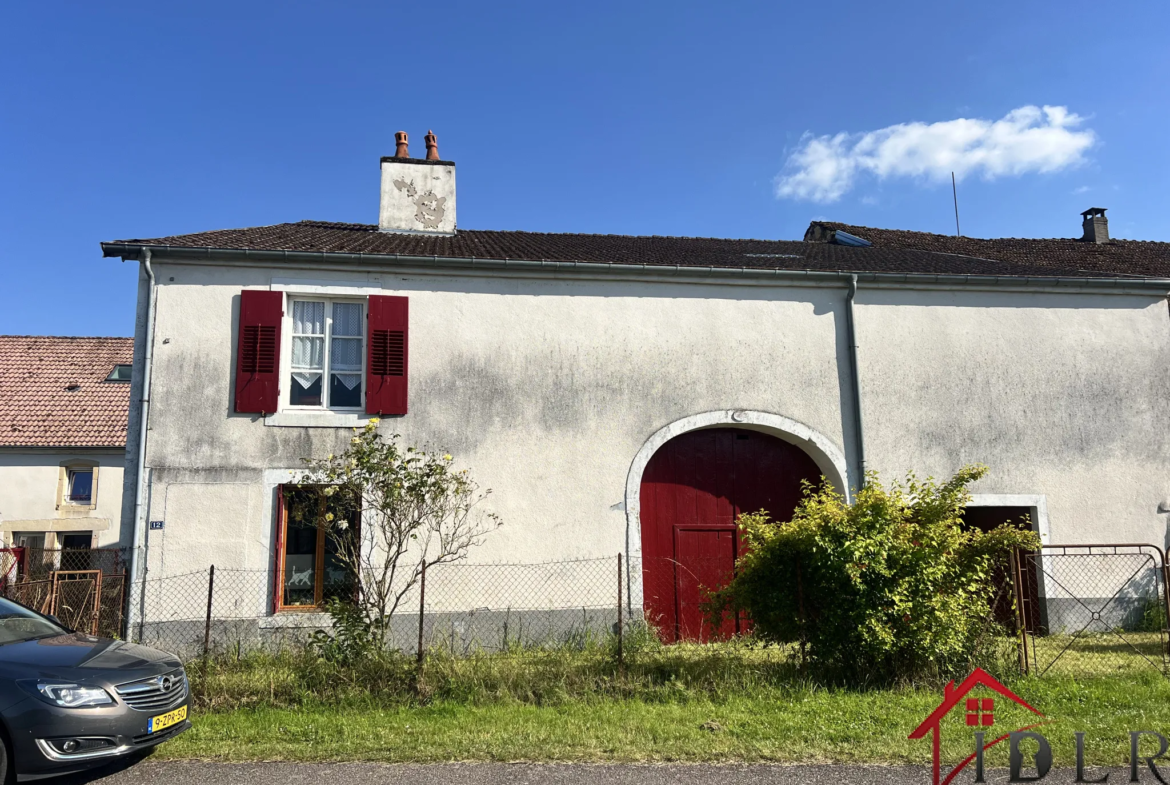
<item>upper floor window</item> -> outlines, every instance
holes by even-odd
[[[71,459],[60,464],[57,492],[57,509],[72,508],[75,512],[79,509],[96,509],[96,501],[98,478],[98,468],[95,462],[75,459]]]
[[[292,329],[289,398],[289,406],[350,410],[361,410],[364,404],[363,389],[365,350],[365,316],[362,302],[334,300],[294,299],[292,303]]]
[[[239,413],[255,413],[268,417],[287,409],[309,415],[308,419],[325,424],[324,420],[352,421],[357,413],[391,416],[406,415],[409,365],[409,304],[406,296],[372,294],[365,298],[286,295],[280,291],[244,289],[239,298],[239,323],[236,337],[234,410]],[[344,412],[344,418],[317,418],[316,412]]]
[[[77,468],[68,470],[67,489],[67,501],[72,504],[80,504],[87,505],[92,504],[94,479],[94,472],[92,468]]]

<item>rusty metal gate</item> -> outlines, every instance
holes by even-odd
[[[1165,554],[1157,546],[1142,544],[1047,545],[1034,552],[1015,554],[1012,564],[1022,671],[1036,675],[1066,673],[1082,675],[1105,674],[1153,668],[1170,676],[1170,601]]]
[[[126,574],[124,554],[119,549],[97,549],[59,550],[13,548],[0,553],[0,595],[21,603],[42,613],[54,615],[67,627],[86,633],[108,637],[121,637],[123,633]]]
[[[125,574],[105,575],[99,570],[63,570],[50,572],[47,579],[12,583],[4,588],[5,596],[43,613],[56,616],[66,627],[89,634],[117,638],[123,635],[123,612],[125,585]]]

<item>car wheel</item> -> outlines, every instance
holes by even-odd
[[[11,785],[16,782],[15,774],[10,748],[7,739],[0,735],[0,782],[4,785]]]

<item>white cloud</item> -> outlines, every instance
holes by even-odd
[[[1080,128],[1085,119],[1060,106],[1023,106],[994,121],[964,118],[927,124],[918,122],[899,124],[864,133],[815,136],[807,132],[775,181],[776,197],[826,203],[836,201],[854,187],[858,175],[866,172],[879,178],[908,177],[937,182],[948,181],[952,170],[959,181],[975,173],[988,180],[1003,176],[1053,172],[1083,163],[1085,152],[1097,141],[1093,130]]]
[[[1086,185],[1082,185],[1082,186],[1075,188],[1072,192],[1073,195],[1077,195],[1085,193],[1089,191],[1090,187]]]

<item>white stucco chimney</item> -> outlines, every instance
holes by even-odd
[[[407,133],[399,131],[396,135],[396,154],[381,159],[381,193],[379,217],[379,231],[439,235],[453,235],[456,231],[456,211],[455,162],[439,160],[436,136],[430,132],[426,135],[427,155],[425,159],[409,158]]]
[[[1081,240],[1101,244],[1109,242],[1108,222],[1105,216],[1106,208],[1093,207],[1083,212],[1083,236]]]

